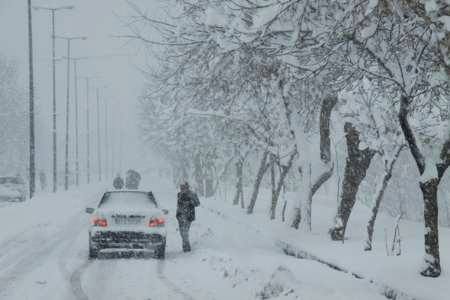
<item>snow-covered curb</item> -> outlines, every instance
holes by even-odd
[[[352,271],[344,267],[331,262],[325,260],[315,255],[297,247],[287,242],[280,240],[275,242],[278,247],[287,255],[295,257],[301,259],[305,259],[312,260],[325,265],[337,271],[349,274],[355,278],[360,280],[364,280],[371,284],[375,285],[378,289],[382,295],[384,295],[387,299],[398,300],[419,300],[421,299],[412,296],[400,290],[395,288],[368,278],[361,274]]]
[[[364,274],[353,271],[349,268],[323,258],[311,252],[301,248],[293,243],[285,239],[281,239],[270,235],[264,234],[265,238],[272,238],[275,246],[277,247],[287,255],[301,259],[311,260],[322,264],[336,271],[342,272],[350,275],[356,279],[365,281],[370,284],[376,287],[379,292],[388,299],[397,300],[423,300],[421,298],[411,295],[397,288],[374,279]],[[220,211],[216,208],[208,205],[201,205],[211,213],[226,219],[232,220],[259,234],[263,234],[264,230],[255,227],[253,221],[258,219],[257,215],[246,215],[246,218],[238,218],[225,213],[224,211]],[[248,223],[246,219],[250,220]]]

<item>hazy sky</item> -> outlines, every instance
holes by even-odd
[[[128,4],[123,0],[33,0],[33,5],[50,6],[75,5],[75,10],[58,12],[56,18],[56,34],[64,36],[88,36],[88,41],[73,41],[72,56],[92,56],[121,55],[117,57],[80,61],[78,70],[80,76],[95,76],[92,86],[101,86],[102,106],[104,101],[108,103],[110,119],[114,121],[110,133],[119,131],[118,126],[123,127],[122,141],[124,152],[128,152],[129,161],[123,164],[134,165],[138,163],[132,159],[139,156],[135,150],[140,141],[137,135],[137,98],[141,91],[144,80],[137,68],[143,60],[135,47],[125,40],[111,37],[128,31],[123,23],[130,12]],[[51,70],[51,20],[49,11],[33,11],[36,102],[38,113],[37,120],[38,168],[50,170],[51,138],[51,103],[52,99]],[[17,61],[22,85],[26,91],[27,85],[27,21],[26,0],[0,0],[0,53]],[[64,116],[66,93],[66,62],[62,59],[57,65],[57,90],[59,141],[60,151],[63,144]],[[85,119],[86,97],[85,84],[83,80],[79,84],[79,94],[81,112],[80,139],[85,136]],[[65,40],[57,40],[56,49],[57,57],[65,56],[67,49]],[[134,2],[151,8],[156,1],[135,0]],[[92,114],[96,114],[95,109],[95,91],[91,91]],[[96,144],[95,131],[92,143]],[[70,87],[73,92],[73,78]]]

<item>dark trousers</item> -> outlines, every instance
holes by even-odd
[[[182,241],[183,252],[184,251],[190,251],[191,249],[189,239],[189,232],[191,224],[192,223],[184,218],[181,218],[178,220],[179,224],[179,229]]]

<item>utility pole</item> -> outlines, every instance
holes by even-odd
[[[96,94],[97,114],[97,149],[98,169],[98,176],[100,183],[102,180],[102,171],[101,152],[101,143],[100,124],[100,92],[98,86],[96,89]]]
[[[56,61],[55,54],[56,56],[55,45],[55,40],[56,36],[55,31],[55,12],[62,10],[70,10],[74,8],[74,6],[49,7],[36,6],[35,5],[34,9],[39,10],[45,10],[51,12],[52,28],[52,66],[53,98],[53,103],[52,107],[53,121],[52,131],[53,141],[53,192],[55,193],[57,190],[57,174],[58,170],[57,165],[57,121],[56,98]]]
[[[86,166],[87,184],[90,184],[90,108],[89,110],[90,103],[89,99],[90,83],[89,79],[91,78],[87,77],[85,78],[86,82],[86,133]]]
[[[64,187],[67,192],[69,186],[69,148],[70,114],[70,74],[71,52],[71,42],[75,40],[85,40],[88,38],[79,36],[75,37],[70,37],[56,36],[60,39],[66,40],[67,44],[67,75],[66,98],[66,118],[65,141],[65,166]]]
[[[114,123],[115,122],[110,122],[111,124],[112,133],[111,134],[111,147],[110,145],[111,151],[111,175],[112,179],[115,175],[116,171],[116,137],[117,133],[116,126]],[[115,114],[114,107],[112,106],[109,110],[113,112],[110,115],[112,120],[114,120]]]
[[[36,174],[35,163],[35,138],[34,115],[34,82],[33,59],[33,42],[32,19],[32,9],[31,0],[28,0],[28,33],[29,67],[29,195],[30,199],[34,196],[35,190],[35,178]]]
[[[109,154],[108,156],[109,149],[108,130],[108,102],[106,97],[105,96],[104,105],[104,110],[105,136],[105,149],[104,153],[105,157],[105,177],[109,176],[109,171],[110,167],[109,162]]]
[[[86,137],[85,135],[86,141],[86,176],[87,184],[91,184],[91,145],[91,137],[90,132],[91,134],[90,121],[90,81],[91,77],[86,76],[82,77],[77,77],[85,80],[86,99],[85,102],[85,114],[86,118],[85,122],[86,126]],[[86,57],[82,57],[78,58],[75,58],[76,61],[84,59],[89,59]],[[80,126],[75,126],[78,127]]]
[[[78,59],[73,59],[74,69],[74,86],[75,108],[75,164],[76,184],[77,188],[79,185],[80,170],[79,161],[79,111],[78,90],[78,85],[77,64]]]
[[[122,118],[119,118],[119,126],[120,126],[118,130],[119,134],[119,139],[118,137],[119,143],[119,170],[122,174],[123,170],[123,145],[124,141],[123,122],[124,122]],[[122,102],[119,102],[118,105],[119,110],[122,111]]]
[[[79,186],[80,182],[80,174],[79,141],[79,113],[80,109],[78,93],[78,79],[81,77],[78,77],[78,61],[83,60],[88,58],[86,57],[76,57],[72,59],[74,66],[74,86],[75,108],[75,161],[76,185]],[[85,77],[86,81],[86,112],[87,144],[86,143],[87,150],[87,183],[90,184],[90,170],[89,151],[90,153],[89,144],[90,140],[89,133],[89,97],[89,77]]]

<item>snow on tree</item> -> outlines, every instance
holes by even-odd
[[[384,194],[404,144],[408,146],[421,177],[417,181],[422,190],[425,207],[424,218],[427,230],[425,236],[426,267],[422,274],[426,276],[440,276],[439,258],[437,188],[450,162],[449,112],[448,59],[448,5],[443,1],[404,1],[394,2],[382,0],[321,0],[317,1],[237,0],[195,0],[191,1],[173,1],[173,14],[162,20],[154,19],[136,7],[129,37],[140,41],[147,46],[158,47],[159,68],[150,73],[148,92],[143,98],[145,132],[150,141],[158,146],[180,173],[179,178],[195,178],[199,190],[205,189],[204,179],[213,176],[218,183],[234,161],[236,167],[234,203],[243,202],[242,171],[245,159],[256,174],[251,198],[246,210],[252,214],[261,185],[269,185],[272,190],[270,216],[274,219],[279,191],[287,177],[299,180],[298,202],[294,210],[293,226],[311,229],[311,212],[314,193],[331,177],[336,157],[330,151],[333,141],[341,137],[330,135],[330,117],[336,104],[343,116],[336,125],[342,129],[348,149],[340,202],[334,225],[330,232],[333,239],[342,239],[361,183],[365,180],[373,156],[378,155],[383,163],[382,170],[377,179],[379,187],[372,202],[372,216],[368,223],[368,249],[371,245],[373,226]],[[280,183],[276,183],[277,164]],[[270,170],[270,179],[263,176]]]

